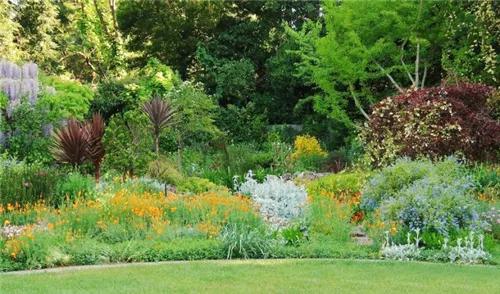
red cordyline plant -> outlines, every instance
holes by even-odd
[[[94,166],[95,176],[97,183],[100,177],[100,166],[105,153],[104,145],[102,141],[105,126],[103,118],[100,114],[94,114],[91,120],[83,124],[71,118],[66,125],[55,132],[52,150],[53,155],[56,160],[63,163],[69,163],[75,167],[79,166],[88,160],[92,162]]]
[[[97,113],[98,114],[94,114],[91,120],[87,122],[85,129],[87,133],[87,152],[86,157],[92,162],[94,166],[95,178],[98,183],[100,176],[100,168],[105,152],[104,145],[102,141],[104,134],[105,127],[104,120],[101,115]]]
[[[158,97],[154,97],[151,101],[147,102],[143,105],[143,110],[146,114],[151,122],[155,145],[155,150],[158,156],[159,154],[159,137],[162,130],[172,124],[173,124],[175,115],[175,110],[171,103],[163,100]]]
[[[88,142],[87,133],[83,125],[76,120],[70,119],[65,126],[56,131],[54,137],[54,143],[52,147],[52,152],[55,159],[60,162],[70,164],[76,167],[82,164],[87,158],[87,152]]]
[[[366,128],[361,134],[367,145],[367,152],[375,165],[380,165],[399,156],[417,157],[421,155],[435,157],[459,153],[471,160],[498,160],[500,145],[500,123],[491,117],[487,105],[487,99],[493,92],[494,88],[479,84],[463,83],[462,84],[410,90],[397,96],[387,98],[375,105]]]

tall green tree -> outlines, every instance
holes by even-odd
[[[19,45],[16,41],[19,34],[20,26],[18,22],[16,22],[15,17],[14,6],[8,1],[0,1],[0,19],[3,21],[0,21],[0,56],[9,60],[15,61],[22,60],[25,56],[23,51],[19,47]]]
[[[50,69],[56,62],[59,57],[58,46],[55,39],[61,26],[58,17],[58,11],[54,1],[50,0],[21,0],[16,4],[15,20],[19,26],[18,36],[17,40],[21,49],[27,53],[29,59],[35,62],[43,68]]]
[[[127,39],[127,48],[138,54],[131,57],[133,63],[140,66],[144,65],[148,59],[154,57],[178,71],[184,76],[196,50],[197,42],[204,42],[210,37],[224,10],[228,4],[223,1],[198,1],[194,0],[180,1],[168,1],[124,0],[119,3],[117,13],[118,24],[121,31]]]
[[[440,27],[434,27],[432,21],[436,19],[432,14],[431,3],[422,1],[347,1],[323,1],[324,26],[320,23],[310,23],[299,31],[289,30],[290,35],[304,46],[295,52],[301,57],[297,74],[304,77],[321,91],[314,97],[316,110],[348,125],[361,115],[368,118],[368,105],[395,91],[402,92],[405,87],[423,87],[427,83],[435,83],[436,79],[429,81],[429,70],[440,66],[429,55],[439,34],[433,34]]]
[[[76,0],[74,1],[62,1],[58,2],[59,16],[62,26],[62,32],[58,39],[59,49],[61,53],[60,63],[65,71],[71,72],[76,78],[90,82],[96,82],[110,75],[114,75],[119,74],[123,65],[124,55],[126,53],[123,49],[121,34],[118,28],[116,17],[116,11],[117,9],[115,1],[95,0]]]
[[[444,30],[446,37],[443,47],[443,65],[446,70],[449,77],[453,79],[464,79],[496,85],[498,85],[500,78],[500,72],[498,69],[499,58],[500,18],[500,4],[495,0],[455,1],[443,1],[441,10],[444,22]]]

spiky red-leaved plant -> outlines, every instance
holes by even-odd
[[[70,119],[65,126],[55,132],[53,144],[51,150],[55,159],[60,162],[72,164],[75,167],[80,165],[87,159],[88,140],[88,136],[83,125],[76,120]]]
[[[143,105],[143,110],[147,115],[152,125],[152,129],[155,142],[155,150],[158,155],[159,153],[159,137],[162,130],[174,122],[175,110],[171,103],[163,100],[158,97],[154,97],[151,101],[147,102]]]
[[[100,167],[105,154],[105,150],[104,145],[102,141],[104,134],[105,129],[105,125],[103,117],[98,113],[94,113],[91,120],[86,123],[85,129],[87,133],[87,158],[93,163],[94,167],[95,178],[97,182],[99,182],[100,176]]]

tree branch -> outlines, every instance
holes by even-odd
[[[424,71],[421,83],[421,87],[423,90],[424,86],[427,73],[427,69],[428,69],[427,65],[425,65],[424,70]]]
[[[354,88],[352,84],[349,84],[349,88],[354,101],[356,106],[364,117],[368,120],[369,118],[368,114],[366,113],[362,107],[362,106],[356,95],[354,91]]]
[[[417,84],[416,86],[415,81],[409,71],[405,62],[404,61],[404,48],[407,42],[407,39],[406,39],[401,46],[401,55],[400,60],[403,66],[403,67],[414,87],[417,87]]]
[[[118,34],[119,32],[116,15],[116,4],[115,0],[109,0],[109,6],[110,6],[113,23],[114,31],[116,39],[117,37],[118,39]]]
[[[399,85],[393,78],[380,64],[376,62],[376,64],[379,68],[389,79],[397,90],[401,93],[405,92],[403,90]]]
[[[96,12],[97,15],[99,19],[103,30],[107,37],[111,39],[111,36],[108,30],[108,26],[104,19],[104,17],[101,11],[97,2],[97,0],[95,0],[93,1]]]
[[[420,45],[418,41],[417,43],[417,47],[415,63],[415,84],[414,82],[415,87],[418,87],[419,81],[419,73],[420,53]]]

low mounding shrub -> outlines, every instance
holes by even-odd
[[[303,216],[304,211],[307,199],[307,194],[304,188],[296,186],[292,181],[288,181],[276,176],[267,176],[263,183],[258,183],[253,177],[250,171],[245,178],[245,182],[241,183],[238,188],[239,192],[250,196],[257,205],[262,216],[275,228],[281,228],[287,226],[291,222]]]
[[[493,88],[484,85],[463,83],[458,85],[411,90],[397,96],[385,99],[375,105],[366,128],[362,133],[362,137],[366,144],[366,152],[372,164],[380,166],[392,161],[401,155],[415,158],[421,155],[436,157],[457,153],[461,153],[471,160],[494,160],[499,158],[500,142],[500,123],[494,117],[487,105],[488,97],[492,94]]]
[[[165,158],[161,158],[153,161],[149,165],[148,174],[152,177],[161,181],[167,184],[175,185],[181,180],[183,176],[181,172],[179,172],[174,162]]]
[[[164,158],[162,159],[158,159],[150,163],[149,168],[149,173],[153,178],[157,179],[165,184],[175,186],[177,192],[181,192],[200,193],[212,191],[227,191],[226,187],[217,185],[207,179],[198,177],[185,177],[182,173],[178,171],[173,162]]]
[[[392,233],[399,231],[403,233],[410,231],[420,230],[424,243],[426,243],[425,235],[436,235],[441,236],[441,240],[435,243],[442,243],[443,237],[453,237],[461,230],[481,231],[485,225],[480,218],[480,208],[474,197],[474,184],[472,178],[467,176],[463,166],[453,158],[448,158],[434,163],[429,160],[422,160],[412,161],[408,159],[400,159],[393,165],[383,169],[369,180],[363,191],[362,196],[361,208],[368,212],[378,211],[383,222],[392,224]]]
[[[177,191],[181,192],[200,193],[212,191],[219,191],[217,192],[229,191],[226,187],[214,184],[209,180],[204,178],[194,177],[188,177],[177,183]]]

